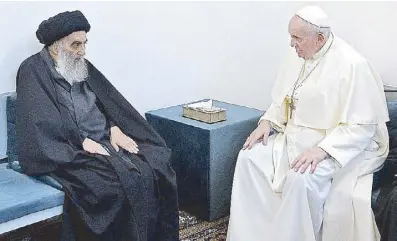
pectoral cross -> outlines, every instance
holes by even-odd
[[[294,103],[294,99],[292,97],[289,102],[289,119],[292,119],[292,113],[296,108]]]
[[[296,107],[295,106],[294,99],[288,96],[286,98],[286,117],[287,119],[291,119],[292,117],[292,111],[294,111]]]

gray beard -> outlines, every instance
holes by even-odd
[[[65,79],[67,81],[72,85],[72,84],[84,81],[88,76],[88,71],[87,64],[84,58],[83,57],[79,58],[77,58],[63,50],[62,49],[59,53],[57,61],[57,65],[56,69]]]

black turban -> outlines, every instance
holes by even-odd
[[[68,11],[61,13],[49,18],[48,20],[44,20],[39,26],[37,32],[36,30],[36,35],[41,44],[50,45],[56,41],[65,37],[74,32],[79,31],[83,31],[88,32],[90,29],[90,25],[85,17],[79,10],[71,12]]]

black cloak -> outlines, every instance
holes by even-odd
[[[136,141],[140,150],[138,154],[129,154],[129,158],[136,168],[132,169],[116,155],[106,156],[89,153],[83,150],[81,138],[72,121],[60,106],[52,73],[39,53],[25,60],[18,70],[17,79],[16,129],[18,158],[23,171],[29,175],[42,175],[49,174],[61,183],[65,192],[65,198],[63,222],[63,240],[76,240],[76,217],[95,234],[103,237],[94,240],[117,240],[114,235],[121,235],[120,240],[178,240],[178,209],[177,190],[175,173],[169,163],[171,152],[167,147],[163,139],[98,70],[87,60],[89,75],[86,81],[102,104],[104,114],[109,118],[127,135]],[[149,179],[142,171],[147,165],[153,175]],[[119,225],[125,226],[124,231],[118,230]],[[151,188],[155,193],[155,198],[151,198]],[[155,234],[148,232],[155,226]],[[154,185],[150,186],[150,180],[154,180]],[[122,237],[123,232],[131,233]]]

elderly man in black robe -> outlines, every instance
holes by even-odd
[[[42,22],[35,35],[44,46],[40,52],[28,58],[20,65],[17,75],[17,121],[16,125],[19,161],[25,173],[29,175],[50,175],[62,185],[65,192],[65,198],[61,240],[97,240],[110,241],[123,240],[146,241],[178,240],[178,205],[175,173],[169,164],[170,152],[164,141],[146,121],[94,66],[84,58],[87,39],[86,34],[90,29],[90,25],[84,15],[79,11],[61,13]]]

